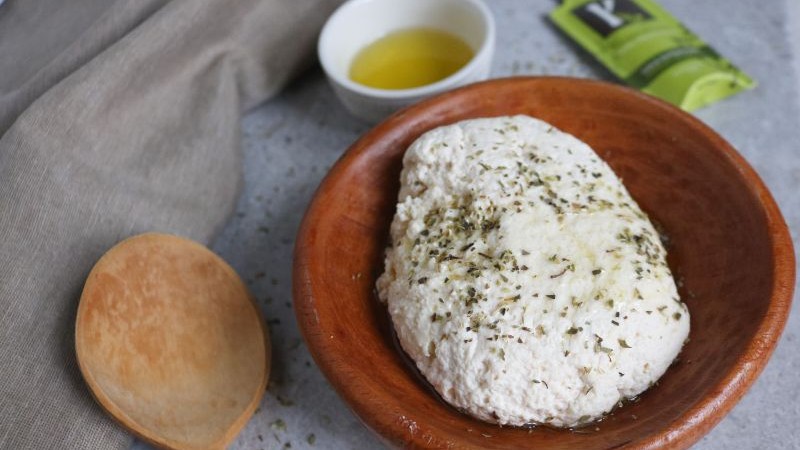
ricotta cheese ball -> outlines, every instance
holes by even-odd
[[[431,130],[416,140],[405,153],[397,210],[391,226],[391,244],[386,251],[385,270],[376,283],[381,300],[385,302],[401,345],[433,387],[451,405],[481,420],[504,425],[544,424],[569,428],[597,420],[621,401],[638,395],[656,382],[677,356],[689,333],[689,312],[679,297],[659,234],[607,164],[586,144],[540,120],[523,115],[469,120]]]

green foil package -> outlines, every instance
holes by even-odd
[[[627,83],[645,92],[665,100],[689,111],[694,110],[755,86],[755,82],[724,58],[688,29],[653,0],[564,0],[561,5],[550,14],[551,20],[562,30],[599,60],[614,74]]]

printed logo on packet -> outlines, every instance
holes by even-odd
[[[617,29],[632,22],[650,19],[653,18],[649,13],[631,0],[599,0],[587,3],[573,10],[574,15],[579,18],[602,36],[606,37]]]

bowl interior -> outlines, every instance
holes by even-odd
[[[794,281],[794,257],[788,231],[770,195],[750,167],[729,145],[697,120],[675,108],[630,90],[598,82],[558,78],[519,78],[487,82],[454,91],[398,113],[356,142],[322,183],[301,227],[295,257],[295,304],[299,322],[314,357],[336,389],[366,424],[394,445],[512,448],[615,448],[619,446],[655,447],[669,443],[679,448],[690,445],[717,423],[742,395],[766,363],[786,320]],[[613,168],[642,208],[665,229],[670,238],[669,261],[691,314],[690,341],[657,386],[592,427],[577,432],[540,428],[531,430],[503,428],[477,421],[452,409],[432,394],[394,346],[384,307],[374,297],[374,282],[382,271],[384,250],[397,198],[402,155],[410,143],[426,130],[463,119],[524,113],[546,121],[590,144]]]

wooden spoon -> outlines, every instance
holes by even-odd
[[[76,351],[81,372],[97,402],[123,426],[149,443],[167,449],[224,449],[251,417],[264,394],[268,377],[271,348],[263,319],[247,288],[231,267],[215,254],[195,242],[172,235],[149,233],[123,240],[102,256],[88,276],[81,298],[76,321]]]

